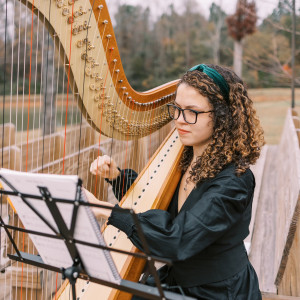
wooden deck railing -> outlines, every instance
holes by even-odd
[[[300,222],[299,218],[300,214],[300,177],[299,120],[295,111],[289,110],[286,119],[280,143],[278,146],[268,146],[260,194],[258,201],[257,212],[254,224],[254,230],[251,243],[250,260],[257,272],[261,289],[263,293],[263,299],[300,299]]]

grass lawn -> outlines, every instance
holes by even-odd
[[[291,89],[275,88],[272,89],[250,89],[249,94],[254,103],[256,109],[262,125],[265,132],[265,139],[267,144],[277,144],[279,143],[286,115],[288,108],[291,107]],[[295,97],[296,101],[296,109],[298,112],[299,117],[300,115],[300,89],[296,89]]]

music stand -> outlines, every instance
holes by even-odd
[[[8,258],[61,273],[64,278],[68,278],[72,288],[73,300],[76,300],[76,290],[75,286],[77,278],[81,278],[150,299],[185,299],[192,300],[193,298],[163,290],[154,265],[155,261],[171,264],[168,260],[155,257],[151,255],[139,221],[133,210],[126,210],[114,207],[125,213],[130,213],[134,220],[145,254],[128,252],[106,246],[101,234],[99,226],[89,207],[98,207],[112,209],[105,206],[88,203],[82,196],[82,181],[76,176],[70,176],[69,187],[73,185],[74,199],[62,197],[57,197],[57,191],[53,187],[59,189],[62,180],[66,180],[69,176],[24,173],[4,169],[0,169],[0,181],[7,190],[0,190],[2,194],[10,195],[14,206],[17,210],[24,226],[30,229],[24,229],[6,224],[0,215],[0,224],[5,230],[17,254],[8,254]],[[111,251],[146,259],[149,265],[149,271],[155,280],[157,287],[152,287],[121,279],[119,274],[110,255]],[[31,238],[40,254],[40,256],[22,252],[18,248],[10,234],[9,229],[30,233]],[[97,242],[82,239],[81,237],[83,219],[91,222],[93,233],[97,238]],[[62,260],[51,256],[50,250],[42,245],[47,239],[52,239],[53,243],[57,243],[63,257]],[[82,255],[87,249],[101,258],[101,265],[105,270],[105,277],[98,268],[93,270],[94,260],[89,262],[89,257]],[[39,224],[47,227],[46,232],[37,231],[30,227],[33,220],[39,220]],[[32,184],[38,193],[28,193],[28,183]],[[27,188],[20,190],[21,185],[25,183]],[[72,210],[67,210],[65,205],[72,206]],[[51,177],[51,183],[47,184]],[[62,186],[67,187],[65,182]],[[17,208],[21,206],[22,210]],[[44,180],[40,179],[44,176]],[[30,212],[30,216],[26,215]]]

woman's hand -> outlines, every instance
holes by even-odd
[[[87,190],[83,188],[82,188],[87,198],[90,203],[102,205],[111,208],[115,205],[112,204],[104,201],[101,201],[98,199],[91,193]],[[111,210],[109,209],[94,207],[92,207],[92,209],[96,217],[100,217],[105,218],[107,219],[110,215],[111,214]]]
[[[95,160],[92,163],[90,167],[90,172],[95,175],[98,175],[104,178],[110,179],[111,180],[115,179],[120,175],[120,171],[119,171],[115,162],[112,158],[106,155],[102,155],[104,156],[100,156]]]

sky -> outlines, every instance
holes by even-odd
[[[106,0],[110,15],[114,24],[114,14],[116,13],[118,5],[122,4],[139,5],[146,7],[150,7],[152,16],[155,20],[155,16],[159,16],[171,4],[174,4],[176,11],[180,13],[186,0]],[[207,19],[209,15],[209,8],[213,2],[217,4],[229,15],[234,13],[237,1],[238,0],[195,0],[198,4],[197,10],[203,14]],[[277,5],[279,0],[255,0],[257,9],[258,20],[258,24],[260,24],[264,18],[268,16],[273,10]],[[8,23],[8,29],[9,35],[12,36],[13,32],[13,24]],[[300,6],[300,0],[296,0],[296,9],[299,10]],[[3,36],[3,26],[0,26],[0,36]],[[9,7],[8,12],[12,14],[13,10],[12,7]],[[9,20],[13,19],[13,15],[9,15]],[[4,3],[6,0],[0,0],[0,3]],[[12,5],[12,2],[8,2],[8,5]],[[300,13],[297,11],[297,15]]]
[[[123,0],[106,0],[110,14],[113,20],[114,14],[118,5],[123,4],[140,5],[144,7],[150,7],[152,15],[160,15],[162,10],[163,11],[172,3],[174,4],[176,11],[180,12],[185,1],[186,0]],[[204,16],[208,18],[209,14],[209,8],[213,2],[217,4],[229,15],[234,13],[235,11],[237,0],[195,0],[198,4],[198,10],[203,13]],[[276,8],[279,1],[277,0],[255,0],[257,9],[258,20],[258,24],[262,22],[262,20],[272,13],[273,9]],[[295,0],[296,4],[296,9],[300,9],[300,0]]]
[[[184,0],[131,0],[106,0],[107,4],[112,17],[116,7],[120,4],[127,4],[136,5],[138,4],[145,7],[148,6],[150,7],[153,14],[160,14],[157,12],[164,10],[169,4],[173,3],[178,13],[182,7]],[[228,14],[233,14],[235,10],[237,0],[196,0],[198,4],[198,10],[201,11],[207,18],[209,15],[209,9],[212,3],[214,2],[220,6]],[[278,0],[255,0],[256,4],[258,17],[262,19],[269,15],[278,4]],[[299,7],[300,0],[296,0],[297,5],[295,6]]]

